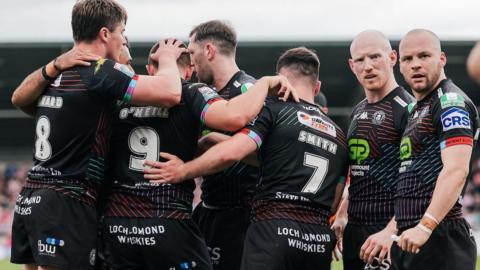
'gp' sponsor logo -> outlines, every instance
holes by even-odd
[[[361,164],[366,158],[368,158],[370,150],[369,145],[367,140],[363,139],[351,138],[353,139],[349,139],[348,143],[349,151],[349,156],[351,160],[356,161],[357,164]]]
[[[402,160],[407,159],[411,157],[412,151],[411,141],[409,137],[405,137],[401,140],[400,149],[400,159]]]
[[[441,115],[441,119],[443,130],[443,131],[447,131],[453,129],[459,128],[466,129],[471,129],[469,114],[469,113],[461,109],[457,108],[451,108],[445,112]]]

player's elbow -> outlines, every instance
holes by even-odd
[[[236,162],[241,160],[243,158],[240,153],[240,151],[236,151],[233,149],[229,151],[225,151],[224,153],[221,153],[222,163],[225,164],[232,164]]]
[[[480,59],[478,59],[475,61],[476,59],[472,59],[470,57],[467,63],[467,69],[469,74],[471,78],[477,81],[480,81]]]
[[[155,103],[159,104],[163,107],[169,108],[179,104],[181,99],[181,93],[179,92],[170,92],[166,95],[161,93],[158,94],[160,95],[155,95],[151,98],[156,101]]]
[[[18,108],[22,107],[26,105],[20,94],[16,91],[12,94],[11,101],[11,102],[14,106]]]
[[[225,126],[225,131],[227,131],[234,132],[239,130],[245,126],[246,125],[247,125],[250,120],[250,118],[246,115],[242,113],[230,113]]]

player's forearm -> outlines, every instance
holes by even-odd
[[[338,217],[347,218],[348,216],[347,212],[348,208],[349,201],[348,196],[346,197],[341,198],[341,201],[337,211],[336,212],[336,216]]]
[[[185,174],[184,179],[189,179],[200,176],[213,174],[227,168],[242,158],[238,157],[231,154],[233,149],[227,145],[225,147],[225,141],[212,147],[201,156],[191,161],[184,164],[182,169]]]
[[[470,54],[467,61],[467,68],[470,75],[473,79],[480,83],[480,41],[478,42],[477,42],[475,46],[470,53]]]
[[[254,84],[247,92],[232,99],[226,104],[226,111],[227,113],[233,121],[229,121],[235,124],[237,128],[234,130],[238,130],[247,124],[255,117],[256,117],[261,110],[264,104],[265,99],[267,96],[269,88],[269,83],[267,78],[263,77]]]
[[[177,105],[180,101],[181,97],[181,92],[182,88],[180,76],[181,76],[174,57],[170,55],[167,55],[158,57],[158,65],[159,67],[157,73],[154,75],[158,76],[158,83],[156,86],[156,91],[164,93],[157,93],[162,95],[163,103],[167,103],[171,106]],[[158,89],[161,88],[161,91]]]
[[[42,93],[45,88],[50,82],[44,79],[40,68],[35,71],[26,77],[23,81],[15,90],[12,96],[11,101],[13,105],[22,110],[30,108],[37,100]],[[46,67],[47,76],[54,77],[58,75],[54,68],[52,63],[48,63]]]
[[[468,174],[468,167],[464,168],[456,166],[452,168],[444,167],[439,174],[430,205],[427,209],[426,212],[434,216],[439,223],[443,219],[458,200],[460,196],[462,190],[465,183],[466,178]]]
[[[392,218],[384,229],[386,231],[392,234],[397,234],[397,225],[395,219],[395,217],[392,217]]]
[[[197,151],[198,155],[200,155],[204,153],[209,149],[215,145],[232,137],[230,136],[216,132],[211,132],[199,139],[198,143],[198,147]]]

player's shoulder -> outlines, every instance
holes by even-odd
[[[402,87],[400,86],[393,90],[390,96],[393,106],[398,106],[404,108],[405,108],[411,103],[415,101],[415,98]]]
[[[435,103],[440,105],[440,108],[443,109],[450,107],[460,107],[471,106],[475,107],[473,103],[470,99],[464,92],[462,89],[455,84],[449,79],[446,79],[440,83],[439,87],[435,91],[437,92],[433,96]]]
[[[364,110],[366,105],[368,104],[368,102],[366,98],[364,98],[364,99],[355,105],[352,110],[352,114],[351,114],[352,116],[359,112]]]
[[[197,82],[193,83],[187,81],[183,81],[182,84],[182,90],[185,91],[197,91],[202,92],[211,91],[216,92],[213,88],[208,85],[204,83]]]
[[[255,84],[256,80],[254,77],[246,73],[242,70],[241,69],[234,77],[232,83],[233,86],[241,91],[241,93],[245,93],[249,88]]]

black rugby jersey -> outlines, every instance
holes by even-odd
[[[353,110],[348,135],[349,157],[351,173],[350,178],[348,213],[349,223],[359,225],[387,224],[394,214],[394,206],[393,196],[395,192],[398,175],[398,169],[400,164],[399,153],[400,142],[408,117],[407,107],[414,99],[408,92],[401,87],[397,87],[381,100],[375,103],[368,103],[366,99],[359,103]]]
[[[339,183],[345,180],[348,165],[347,161],[348,155],[345,135],[339,127],[315,105],[304,101],[297,103],[290,101],[284,102],[274,98],[268,98],[266,105],[256,119],[241,131],[254,140],[259,148],[260,178],[255,194],[253,205],[253,212],[254,220],[277,219],[286,219],[308,223],[325,224],[330,214],[336,188]]]
[[[240,205],[245,205],[251,199],[258,179],[258,168],[246,164],[242,162],[238,162],[228,168],[212,175],[204,176],[204,180],[201,187],[202,191],[201,197],[204,203],[211,206],[222,207],[226,207]],[[230,80],[223,89],[218,92],[221,97],[228,100],[237,96],[247,91],[247,89],[255,83],[255,79],[247,74],[243,71],[238,71]],[[232,133],[228,133],[222,132],[229,135],[233,135]]]
[[[472,101],[450,79],[444,79],[436,89],[420,101],[409,105],[409,119],[400,145],[400,156],[401,162],[399,170],[399,177],[395,197],[395,218],[400,229],[415,225],[421,219],[430,203],[436,183],[437,178],[443,166],[441,158],[441,150],[447,147],[460,144],[474,145],[478,136],[478,112]],[[452,219],[462,217],[460,198],[447,215],[445,219]]]
[[[38,100],[36,116],[36,133],[34,147],[33,167],[29,172],[26,187],[33,188],[50,188],[63,192],[69,196],[88,202],[95,202],[99,184],[104,180],[105,165],[110,136],[110,118],[116,101],[121,100],[129,101],[136,86],[137,76],[123,65],[102,58],[88,67],[74,67],[61,73],[54,82],[48,85]]]
[[[144,179],[143,164],[144,160],[159,160],[159,152],[167,152],[177,156],[184,161],[192,160],[197,148],[197,142],[205,113],[209,105],[222,98],[212,89],[204,84],[198,83],[192,84],[183,82],[182,95],[180,104],[169,109],[157,107],[138,107],[130,105],[122,105],[116,110],[111,143],[111,163],[109,171],[109,177],[113,182],[111,192],[107,198],[106,215],[120,217],[157,217],[180,218],[188,217],[191,210],[194,186],[194,181],[186,181],[179,184],[154,184]]]

